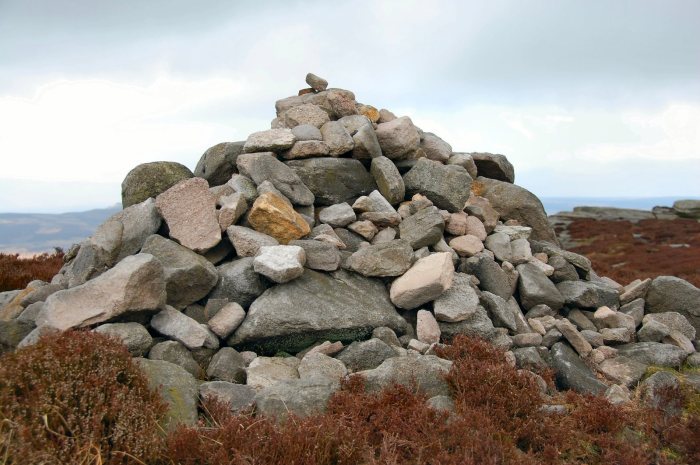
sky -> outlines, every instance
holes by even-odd
[[[160,160],[178,161],[193,170],[205,149],[222,141],[244,140],[251,132],[267,129],[275,115],[274,102],[306,87],[304,76],[310,71],[327,79],[331,86],[353,90],[358,101],[411,117],[415,124],[444,138],[457,151],[503,153],[515,166],[516,182],[542,197],[699,197],[700,187],[700,2],[693,0],[626,0],[346,1],[63,0],[0,0],[0,212],[62,212],[104,207],[120,202],[120,184],[130,169],[141,163]]]

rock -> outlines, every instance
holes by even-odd
[[[332,229],[333,235],[338,241],[345,246],[343,251],[350,252],[354,252],[358,250],[362,244],[367,244],[363,237],[355,233],[343,228],[336,228]],[[324,236],[328,236],[328,233],[325,233],[315,237],[318,239]]]
[[[254,396],[258,414],[281,421],[285,420],[290,415],[304,417],[323,412],[332,394],[339,389],[339,384],[323,378],[315,377],[309,378],[285,381],[272,385],[261,390]]]
[[[255,392],[250,386],[221,381],[211,381],[200,384],[199,388],[199,398],[205,399],[209,397],[213,397],[228,404],[232,412],[237,413],[252,408],[254,404]]]
[[[179,425],[194,426],[198,418],[197,410],[198,398],[198,386],[195,378],[181,367],[166,361],[136,358],[135,361],[146,377],[150,389],[156,390],[168,406],[163,423],[166,431],[174,431]]]
[[[211,380],[224,381],[241,384],[245,383],[246,379],[246,363],[242,356],[234,349],[230,347],[223,347],[213,356],[207,369],[207,378]]]
[[[474,179],[477,177],[477,168],[475,163],[471,154],[467,153],[452,153],[446,164],[452,164],[461,166],[466,169],[470,176]]]
[[[372,338],[376,338],[381,340],[390,346],[397,347],[401,347],[401,344],[396,334],[391,328],[384,327],[380,327],[374,329],[372,333]]]
[[[504,155],[485,153],[471,153],[472,157],[477,168],[479,176],[480,176],[510,183],[514,183],[514,170],[513,166]]]
[[[323,137],[323,140],[329,148],[329,153],[331,156],[336,157],[353,150],[354,146],[354,140],[342,124],[337,121],[328,121],[321,128],[321,133]]]
[[[240,193],[245,199],[248,204],[252,204],[252,203],[257,197],[257,190],[255,184],[251,179],[245,176],[238,174],[234,174],[231,178],[227,183],[227,186],[231,187],[235,193]]]
[[[205,297],[216,284],[218,279],[216,268],[203,257],[189,249],[158,235],[152,235],[146,241],[141,251],[152,255],[163,265],[167,296],[167,303],[177,308],[183,308]]]
[[[319,92],[327,90],[328,83],[326,80],[312,73],[307,73],[305,80],[306,82],[314,91]]]
[[[254,259],[254,270],[275,282],[280,283],[284,283],[297,278],[303,274],[306,260],[304,249],[298,246],[292,246],[278,245],[276,246],[265,246],[261,248],[259,253]]]
[[[318,106],[313,104],[301,104],[303,105],[296,106],[286,111],[281,118],[287,128],[293,128],[300,125],[309,125],[320,128],[330,120],[327,112],[326,112]]]
[[[224,339],[231,335],[236,328],[241,324],[245,317],[245,312],[239,304],[235,302],[228,302],[213,316],[208,320],[207,325],[212,332],[222,339]]]
[[[479,304],[479,298],[471,283],[470,276],[462,273],[455,273],[452,286],[439,296],[434,302],[434,313],[437,320],[445,322],[457,322],[465,320],[475,313]]]
[[[477,180],[478,184],[483,188],[481,195],[488,200],[493,208],[499,212],[501,218],[516,220],[522,224],[526,224],[532,228],[532,238],[558,245],[558,241],[555,233],[549,224],[548,219],[540,200],[533,194],[523,188],[510,183],[480,176]]]
[[[383,154],[387,157],[393,160],[403,158],[412,153],[419,148],[420,138],[418,132],[409,117],[401,117],[378,125],[375,132]]]
[[[295,145],[299,142],[310,141],[322,141],[322,136],[319,128],[308,124],[302,124],[292,128],[292,132],[295,137],[297,141]]]
[[[206,150],[198,162],[194,171],[194,175],[205,179],[211,187],[216,186],[225,185],[236,171],[236,159],[243,151],[244,142],[224,142],[213,146]]]
[[[507,328],[515,332],[517,329],[516,320],[507,303],[504,299],[485,290],[481,295],[481,300],[489,313],[490,317],[496,327],[497,326]]]
[[[544,304],[555,310],[560,309],[564,304],[564,299],[557,288],[541,270],[531,263],[525,263],[515,267],[520,275],[518,286],[522,305],[527,310],[538,304]]]
[[[351,341],[368,337],[375,327],[388,326],[403,335],[406,322],[396,313],[382,282],[341,270],[328,274],[307,270],[299,279],[269,289],[251,305],[245,320],[228,341],[230,345],[238,346],[244,349],[254,349],[259,353],[275,353],[280,350],[296,353],[318,341]]]
[[[503,261],[512,261],[512,250],[510,237],[507,234],[495,232],[488,236],[485,241],[484,244],[486,248],[494,253],[496,259]]]
[[[347,226],[349,230],[361,236],[368,241],[373,239],[378,232],[378,228],[372,222],[367,220],[353,222],[353,223]]]
[[[315,353],[321,353],[325,355],[332,356],[338,353],[343,350],[343,346],[342,342],[338,341],[332,343],[329,341],[324,341],[324,342],[314,346],[310,348],[305,349],[306,352],[303,351],[298,353],[297,356],[303,358],[303,356]]]
[[[58,291],[66,288],[62,286],[57,284],[47,284],[37,287],[31,287],[29,292],[23,297],[19,301],[19,306],[26,308],[31,305],[38,302],[42,302],[46,300],[49,296]]]
[[[286,203],[282,197],[271,192],[267,192],[256,199],[252,207],[248,218],[250,223],[256,231],[266,234],[274,238],[282,244],[287,244],[289,241],[298,239],[309,234],[311,230],[308,224],[303,218]]]
[[[457,252],[462,257],[469,257],[475,255],[484,249],[484,245],[478,237],[471,235],[464,235],[453,238],[449,243],[449,246]]]
[[[593,316],[593,321],[598,329],[611,328],[619,328],[626,329],[630,335],[634,333],[636,326],[633,318],[623,313],[611,310],[609,307],[603,306],[596,310]]]
[[[476,337],[491,341],[497,337],[497,332],[485,309],[479,305],[474,313],[465,319],[455,323],[439,322],[442,337],[447,340],[459,334],[463,334],[472,337]]]
[[[346,264],[349,269],[368,277],[389,277],[402,275],[411,267],[412,261],[413,250],[409,242],[403,239],[399,239],[390,242],[367,246],[360,249],[349,257]]]
[[[170,306],[166,306],[164,310],[154,316],[151,320],[151,327],[162,334],[180,342],[190,349],[195,349],[201,347],[206,347],[214,349],[218,348],[218,339],[206,326],[201,324]]]
[[[261,247],[279,245],[279,242],[274,238],[268,235],[249,228],[234,225],[227,228],[227,234],[238,256],[243,257],[253,257],[258,254]]]
[[[592,347],[585,337],[566,319],[557,320],[555,324],[556,328],[567,340],[576,351],[579,354],[584,357],[588,356],[592,350]]]
[[[605,360],[598,365],[598,370],[610,380],[618,384],[622,384],[628,387],[635,387],[646,372],[647,365],[638,362],[632,359],[623,356],[619,356],[614,358]]]
[[[356,133],[352,136],[354,145],[353,154],[353,158],[360,159],[371,159],[382,156],[382,150],[378,140],[374,129],[371,124],[365,124],[358,129]]]
[[[297,173],[288,166],[275,158],[274,154],[268,153],[254,153],[239,156],[237,163],[239,171],[249,173],[251,179],[258,185],[262,184],[266,180],[271,182],[281,193],[295,205],[305,206],[314,204],[314,195]],[[311,160],[296,160],[287,163],[303,163]]]
[[[665,371],[660,371],[655,373],[641,383],[638,389],[642,402],[652,409],[659,409],[669,415],[675,416],[682,414],[682,408],[680,402],[674,402],[672,395],[679,392],[681,388],[681,384],[677,377],[673,374]]]
[[[111,336],[121,341],[128,349],[131,355],[135,357],[143,356],[149,350],[153,343],[153,339],[143,325],[133,322],[127,323],[111,323],[102,325],[94,329],[95,332]]]
[[[373,123],[378,123],[380,116],[379,111],[374,107],[370,105],[366,105],[357,103],[357,109],[360,114],[365,116]]]
[[[172,162],[161,161],[155,162],[140,164],[129,172],[123,181],[121,186],[122,204],[124,208],[140,203],[151,197],[155,197],[164,192],[176,184],[184,180],[194,177],[194,174],[186,167],[180,163]]]
[[[547,363],[543,359],[536,347],[521,347],[513,350],[512,352],[514,356],[516,365],[519,369],[536,370],[541,370],[548,367]]]
[[[331,116],[337,118],[357,114],[357,108],[354,96],[351,92],[338,89],[330,89],[327,94],[327,101],[331,108]]]
[[[259,391],[259,390],[276,384],[283,381],[299,379],[298,367],[301,361],[295,357],[256,357],[250,364],[247,371],[247,385]]]
[[[321,210],[319,214],[319,221],[323,223],[328,224],[333,227],[344,227],[355,221],[356,221],[356,215],[353,209],[346,201],[345,202],[327,207]]]
[[[493,259],[485,255],[480,254],[463,261],[460,265],[459,270],[466,273],[475,275],[480,282],[480,288],[497,295],[505,300],[510,298],[512,294],[512,288],[507,274]]]
[[[391,301],[398,307],[408,309],[416,308],[437,298],[452,285],[454,270],[450,253],[436,253],[417,261],[403,276],[396,279],[392,284],[390,290]]]
[[[395,205],[404,200],[405,196],[405,187],[403,179],[395,165],[389,158],[382,156],[372,158],[370,173],[373,176],[379,191],[387,200],[390,204]]]
[[[148,358],[152,360],[160,360],[175,364],[181,367],[196,378],[201,378],[203,374],[202,368],[194,359],[191,352],[182,344],[176,341],[168,340],[154,345],[149,351]]]
[[[292,169],[316,197],[316,205],[327,206],[349,201],[361,195],[366,195],[376,188],[375,181],[359,160],[340,158],[330,158],[322,157],[300,160],[293,160],[286,162],[287,166]]]
[[[339,119],[338,122],[343,125],[343,126],[350,135],[356,134],[358,130],[362,127],[366,125],[371,125],[371,121],[365,116],[360,114],[351,115],[345,116]]]
[[[444,221],[437,208],[433,207],[429,207],[421,210],[410,216],[400,223],[399,228],[399,234],[402,239],[406,240],[410,243],[414,250],[426,246],[434,245],[441,239],[444,229]]]
[[[221,207],[218,213],[218,219],[221,230],[226,231],[228,227],[235,224],[243,215],[248,209],[248,204],[242,194],[238,193],[233,193],[233,194],[226,196],[220,198],[218,202],[221,206]]]
[[[450,214],[450,218],[446,224],[445,228],[445,232],[452,235],[457,236],[461,236],[466,234],[467,226],[467,214],[462,211]]]
[[[37,319],[37,326],[49,326],[55,329],[64,330],[71,328],[89,326],[113,319],[126,314],[157,311],[165,304],[166,294],[163,267],[157,259],[149,254],[138,254],[124,259],[113,268],[84,284],[52,294],[45,303],[41,313]]]
[[[586,330],[597,331],[598,329],[588,317],[584,313],[577,309],[572,309],[567,315],[567,319],[576,325],[579,330]]]
[[[621,291],[620,297],[620,301],[621,305],[624,305],[645,296],[652,281],[649,277],[643,281],[638,279],[624,287],[623,291]]]
[[[520,347],[538,347],[542,345],[542,335],[535,333],[524,333],[520,334],[513,335],[513,342],[515,346]]]
[[[645,304],[644,299],[639,298],[632,301],[623,305],[619,311],[630,316],[634,319],[635,325],[637,327],[641,325],[644,315],[644,308]]]
[[[667,367],[680,367],[687,355],[682,349],[674,345],[652,342],[639,342],[617,346],[618,352],[620,356],[625,356],[643,364]]]
[[[347,375],[347,369],[342,361],[318,352],[305,355],[302,359],[298,367],[299,375],[301,379],[319,378],[323,378],[333,382],[338,382]]]
[[[480,219],[475,216],[468,216],[466,219],[465,230],[465,234],[469,234],[478,237],[482,241],[486,240],[487,236],[486,230],[484,224]]]
[[[30,321],[15,320],[4,321],[0,321],[0,353],[7,351],[11,351],[18,347],[22,341],[35,331],[35,324]]]
[[[289,245],[301,247],[304,251],[306,256],[306,261],[305,266],[310,269],[322,271],[334,271],[339,268],[341,259],[340,254],[337,247],[331,243],[314,240],[297,240],[289,242]]]
[[[424,132],[420,143],[420,147],[425,153],[427,158],[431,160],[437,161],[442,163],[446,163],[452,154],[452,146],[434,134],[429,132]]]
[[[629,403],[631,399],[630,396],[629,390],[619,385],[611,385],[606,391],[604,395],[605,399],[613,405],[623,405]]]
[[[495,228],[497,226],[500,215],[491,205],[490,201],[487,199],[476,195],[471,191],[465,206],[463,210],[471,216],[476,216],[483,223],[487,233],[491,233]]]
[[[239,304],[245,309],[249,307],[252,302],[266,290],[267,286],[265,280],[258,274],[254,270],[253,261],[253,257],[246,257],[226,263],[217,267],[217,271],[219,275],[219,280],[216,286],[209,296],[209,299],[218,298],[223,298]]]
[[[530,245],[527,239],[521,238],[522,239],[517,239],[511,242],[511,246],[512,252],[511,261],[514,265],[518,265],[524,263],[532,261],[533,257],[531,251]],[[543,265],[546,265],[541,262],[537,262]]]
[[[551,361],[552,367],[555,371],[556,382],[559,388],[564,389],[571,389],[583,394],[600,395],[606,391],[607,386],[598,380],[590,369],[586,366],[578,355],[568,346],[562,343],[555,343],[551,350]]]
[[[566,305],[579,308],[598,308],[604,306],[617,307],[619,300],[617,292],[610,288],[593,282],[581,281],[565,281],[556,285],[556,287],[563,297]]]
[[[700,330],[700,290],[686,281],[676,277],[668,276],[661,276],[654,279],[653,280],[646,296],[645,309],[647,313],[654,313],[677,312],[684,316],[695,329],[697,334]]]
[[[695,347],[690,339],[682,333],[680,331],[672,330],[668,335],[663,338],[661,342],[668,344],[674,345],[680,348],[688,355],[692,354],[696,351]]]
[[[469,196],[472,179],[464,168],[457,165],[445,165],[422,157],[409,172],[405,174],[403,178],[407,195],[412,196],[417,193],[421,193],[431,200],[439,208],[453,212],[462,211]]]
[[[196,252],[205,252],[218,244],[221,240],[221,233],[216,214],[216,202],[214,197],[210,192],[206,181],[200,178],[192,178],[179,183],[159,195],[156,199],[156,207],[168,226],[170,237],[182,245]]]
[[[700,200],[695,200],[688,199],[684,200],[678,200],[674,202],[673,206],[673,210],[675,214],[683,218],[700,219]]]
[[[417,322],[416,333],[418,340],[427,344],[440,343],[440,334],[441,334],[439,326],[435,318],[431,312],[426,310],[419,310],[417,314]]]
[[[381,365],[384,361],[397,355],[392,347],[380,339],[373,338],[366,341],[357,341],[352,343],[335,357],[342,362],[343,362],[349,372],[354,372],[373,369]]]
[[[273,152],[280,152],[291,148],[295,142],[295,138],[290,129],[284,128],[272,129],[263,131],[255,132],[249,135],[242,150],[246,153]]]
[[[411,388],[415,386],[428,397],[441,395],[450,396],[450,389],[443,376],[451,369],[452,362],[430,355],[420,355],[405,357],[395,357],[387,359],[375,369],[358,372],[364,379],[367,392],[376,392],[395,383]]]

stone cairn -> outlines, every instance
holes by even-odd
[[[628,401],[635,388],[650,392],[679,380],[662,371],[639,384],[648,366],[700,365],[696,339],[700,325],[700,290],[675,276],[621,284],[595,274],[587,258],[561,249],[538,197],[514,184],[514,169],[503,155],[455,152],[442,138],[416,127],[410,119],[357,102],[352,91],[328,88],[325,80],[309,73],[300,95],[278,100],[271,129],[251,134],[246,141],[221,143],[205,151],[194,171],[174,162],[147,163],[134,168],[122,183],[123,210],[105,221],[93,236],[68,251],[65,265],[50,283],[32,282],[26,289],[0,294],[0,342],[6,350],[35,343],[43,333],[84,327],[120,338],[170,405],[169,424],[194,423],[200,397],[218,395],[235,411],[255,405],[257,413],[282,418],[291,412],[302,416],[322,410],[341,379],[353,372],[362,376],[371,392],[394,382],[419,384],[434,404],[449,408],[451,394],[442,376],[452,364],[434,355],[435,347],[459,333],[481,337],[506,350],[507,360],[524,370],[549,366],[555,371],[558,388],[603,395],[615,403]]]

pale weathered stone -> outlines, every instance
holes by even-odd
[[[242,307],[237,302],[229,302],[222,307],[207,323],[207,326],[219,337],[224,339],[231,335],[244,319],[246,314]]]
[[[280,152],[291,148],[295,142],[295,138],[290,129],[283,128],[279,129],[272,129],[253,133],[248,136],[243,149],[245,153],[264,152]]]
[[[572,346],[580,355],[585,357],[591,352],[592,348],[590,344],[568,320],[565,319],[556,321],[556,327]]]
[[[484,245],[478,237],[471,235],[465,235],[453,238],[449,243],[449,246],[457,252],[461,257],[470,257],[480,252],[484,249]]]
[[[377,127],[375,132],[384,156],[393,159],[399,159],[413,152],[419,147],[420,139],[418,132],[409,117],[401,117],[385,123],[380,123]]]
[[[356,220],[356,215],[352,207],[346,202],[343,203],[332,205],[321,210],[319,214],[319,221],[322,223],[328,224],[333,227],[344,227]]]
[[[243,257],[254,257],[259,251],[261,247],[279,245],[278,240],[266,234],[245,227],[233,225],[226,229],[227,234],[238,256]]]
[[[418,340],[427,344],[438,343],[440,340],[441,330],[432,312],[425,310],[419,310],[417,314],[417,318],[416,333]]]
[[[204,347],[215,349],[219,346],[218,339],[207,327],[170,306],[165,306],[167,307],[151,319],[151,326],[157,331],[162,334],[180,342],[190,349],[194,349]]]
[[[327,112],[326,112],[318,106],[313,104],[304,104],[292,108],[286,111],[281,117],[288,128],[293,128],[299,125],[308,124],[320,129],[321,127],[330,120]]]
[[[290,281],[297,278],[303,274],[306,257],[304,249],[298,246],[290,245],[278,245],[276,246],[265,246],[261,248],[259,253],[254,260],[254,270],[275,282],[282,283]]]
[[[402,276],[396,279],[392,284],[390,290],[391,301],[400,308],[411,309],[438,298],[442,293],[451,287],[454,274],[454,267],[449,253],[436,253],[419,260]]]
[[[220,198],[218,202],[221,206],[218,217],[219,224],[222,231],[226,231],[227,228],[235,224],[248,209],[247,202],[241,193],[234,193],[233,194],[226,196]]]
[[[270,386],[282,381],[295,379],[299,378],[298,368],[301,361],[295,357],[256,357],[250,364],[247,371],[247,385],[257,390]]]

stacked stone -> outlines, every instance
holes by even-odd
[[[308,89],[276,103],[277,115],[269,130],[253,133],[245,141],[220,143],[206,151],[193,172],[178,163],[160,162],[141,165],[128,174],[122,186],[124,210],[107,220],[94,235],[69,252],[66,265],[51,283],[33,282],[23,291],[0,294],[0,343],[9,348],[31,344],[46,332],[86,327],[120,338],[172,404],[171,423],[195,421],[198,395],[220,395],[236,410],[254,406],[262,414],[284,417],[289,412],[304,415],[321,410],[344,376],[354,373],[362,376],[371,391],[395,382],[419,384],[437,406],[451,393],[442,376],[451,365],[433,354],[436,346],[461,333],[484,338],[508,351],[507,356],[523,370],[552,366],[560,388],[607,395],[611,400],[624,401],[650,365],[700,364],[695,352],[700,321],[700,291],[680,278],[664,277],[622,285],[595,275],[587,258],[561,249],[538,197],[514,184],[514,169],[503,155],[453,152],[451,146],[436,135],[417,128],[410,119],[357,102],[352,91],[328,88],[325,79],[307,75]]]

